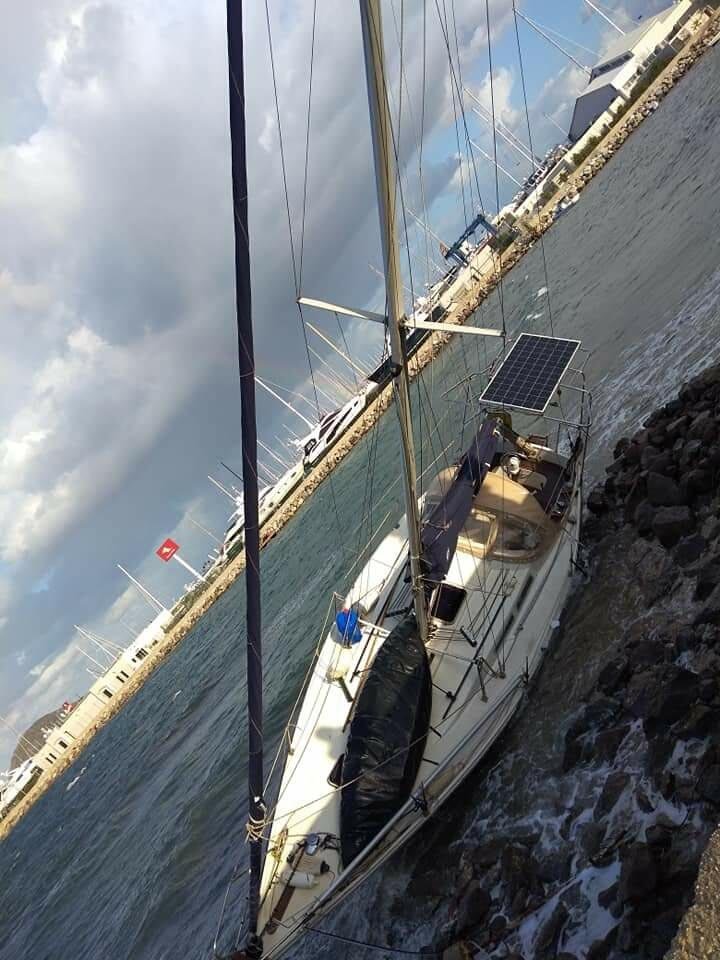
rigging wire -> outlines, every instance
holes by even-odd
[[[456,17],[455,0],[451,0],[451,7],[456,56],[457,60],[457,71],[459,83],[459,90],[458,94],[460,109],[464,117],[464,105],[461,93],[463,88],[462,68]],[[470,164],[471,148],[466,137],[465,143],[466,159],[468,163],[468,170],[470,170]],[[469,175],[469,184],[471,203],[472,205],[472,179]],[[478,203],[480,199],[478,195]]]
[[[499,180],[497,162],[497,141],[496,118],[494,88],[491,31],[490,21],[489,0],[485,0],[487,43],[489,67],[491,113],[493,132],[493,147],[496,209],[499,214],[500,209],[499,188]],[[504,308],[504,294],[502,282],[502,254],[500,254],[500,262],[498,288],[498,293],[501,305],[503,328],[503,334],[506,335],[506,326]]]
[[[516,0],[512,0],[512,5],[514,24],[522,91],[530,151],[533,161],[533,173],[536,173],[533,144],[523,60],[520,39],[517,14]],[[546,295],[551,336],[554,336],[554,319],[550,291],[550,285],[544,237],[540,222],[540,208],[539,197],[535,186],[536,213],[538,218],[539,237],[546,290]]]
[[[463,165],[463,156],[460,141],[458,122],[457,101],[455,87],[451,83],[451,95],[454,119],[454,123],[457,147],[457,152],[459,163],[459,177],[462,202],[464,224],[468,224],[468,214],[465,193],[465,187]],[[443,33],[447,39],[449,36],[449,31],[446,4],[446,0],[442,0],[443,4],[443,14],[441,15],[437,0],[436,5],[439,17],[444,16],[444,24]],[[449,59],[452,60],[452,54],[450,49],[449,40],[447,40],[447,44]],[[472,196],[470,202],[472,207]]]
[[[269,0],[265,0],[266,23],[276,116],[284,193],[289,235],[291,257],[296,300],[300,297],[300,276],[296,256],[291,214],[286,164],[279,101],[269,5]],[[318,418],[321,417],[321,406],[310,354],[310,348],[301,304],[297,304],[309,371],[314,394]],[[332,477],[330,474],[328,481],[342,551],[345,557],[345,548],[336,496]],[[314,7],[313,20],[313,31],[310,73],[312,79],[314,57],[315,17]],[[305,192],[303,203],[302,223],[305,224],[305,211],[307,196]],[[310,108],[310,95],[308,101],[308,119]],[[309,152],[309,132],[306,145]],[[308,158],[306,153],[306,169]]]
[[[317,0],[314,0],[313,7],[311,49],[310,57],[308,99],[307,109],[306,132],[302,210],[298,291],[302,288],[302,279],[304,256],[305,228],[306,220],[307,196],[309,164],[310,131],[311,125],[311,110],[314,66]]]
[[[427,952],[371,943],[355,938],[326,931],[312,927],[305,927],[306,931],[312,933],[331,939],[348,944],[359,946],[367,949],[409,956],[429,958],[427,960],[437,960],[442,957],[442,953],[437,951],[431,952]]]

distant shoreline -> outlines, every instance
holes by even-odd
[[[569,195],[579,193],[620,148],[627,138],[653,110],[648,104],[664,97],[710,47],[706,42],[720,28],[720,13],[716,13],[687,43],[671,61],[648,89],[617,122],[547,204],[519,226],[522,233],[497,259],[497,266],[492,272],[473,276],[473,265],[468,271],[470,284],[454,300],[448,322],[463,325],[495,289],[501,279],[509,273],[553,222],[548,210]],[[244,554],[240,553],[198,597],[181,619],[170,628],[164,638],[151,650],[124,687],[108,705],[85,736],[73,743],[50,770],[43,773],[35,786],[0,822],[0,841],[6,838],[20,819],[57,779],[78,759],[97,731],[116,715],[232,583],[244,568]],[[392,405],[392,386],[388,385],[376,398],[323,460],[306,478],[261,530],[261,547],[265,545],[282,530],[309,497]],[[425,342],[409,363],[412,379],[437,356],[452,335],[435,333]]]

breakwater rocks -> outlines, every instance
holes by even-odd
[[[665,956],[691,903],[701,857],[720,816],[720,364],[683,386],[678,397],[651,415],[633,437],[620,440],[606,478],[588,497],[590,514],[585,528],[591,581],[577,589],[524,712],[490,759],[481,787],[475,786],[475,818],[458,843],[461,854],[448,865],[447,883],[452,892],[432,949],[465,938],[478,960],[657,960]],[[673,954],[673,958],[720,957],[720,928],[705,925],[692,950]],[[439,867],[419,862],[407,891],[420,899]]]

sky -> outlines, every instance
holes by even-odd
[[[181,594],[187,577],[179,566],[158,561],[153,552],[167,535],[179,541],[184,558],[200,567],[214,543],[189,520],[193,518],[222,536],[232,504],[209,484],[207,474],[224,475],[219,460],[239,466],[239,405],[234,310],[225,15],[223,0],[40,0],[34,3],[0,2],[0,238],[0,768],[8,763],[19,730],[89,687],[88,662],[78,651],[73,623],[85,624],[115,643],[127,642],[152,614],[114,565],[122,562],[167,604]],[[382,303],[381,280],[367,265],[381,263],[357,3],[318,0],[313,58],[311,0],[269,0],[280,121],[278,125],[263,3],[246,4],[245,36],[249,197],[257,367],[262,376],[289,389],[304,389],[309,374],[295,299],[297,287],[306,295],[357,305]],[[444,26],[438,11],[445,11],[456,76],[489,108],[492,87],[496,115],[526,141],[527,125],[510,0],[488,0],[493,71],[490,79],[485,5],[474,0],[405,1],[400,58],[400,1],[385,0],[384,27],[394,115],[402,107],[399,154],[406,197],[441,237],[454,239],[479,206],[495,211],[496,174],[479,156],[469,164],[464,134],[459,149]],[[562,137],[554,122],[567,129],[574,100],[586,81],[583,71],[521,21],[519,28],[534,152],[542,153]],[[613,29],[581,0],[522,0],[518,9],[569,40],[558,41],[586,64],[614,38]],[[279,452],[276,436],[302,425],[269,397],[260,396],[260,433]],[[665,5],[657,0],[603,3],[624,29]],[[381,332],[348,325],[345,331],[351,351],[364,356],[381,351]],[[421,230],[404,238],[416,258],[415,291],[428,278]],[[491,129],[467,109],[468,134],[491,153]],[[499,161],[519,179],[530,170],[520,156],[499,143]],[[285,155],[297,283],[293,273],[279,136]],[[501,205],[516,188],[501,174],[496,181]],[[308,136],[308,84],[312,59],[313,85]],[[323,314],[312,321],[337,336]]]

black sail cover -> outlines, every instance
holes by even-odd
[[[345,866],[352,862],[375,837],[409,797],[421,763],[430,721],[432,694],[430,668],[424,645],[419,638],[414,613],[397,625],[380,648],[358,697],[350,726],[342,773],[343,787],[341,799],[341,856]]]
[[[445,579],[457,546],[458,538],[470,512],[474,496],[478,493],[499,446],[498,425],[496,418],[487,418],[476,434],[471,445],[462,457],[455,476],[447,490],[422,525],[421,536],[423,574],[427,592],[431,592],[434,587]]]

